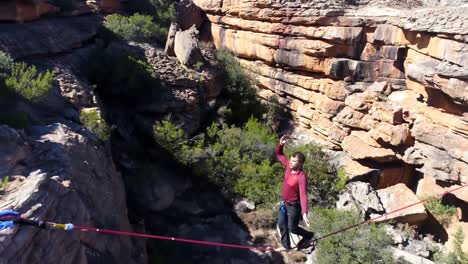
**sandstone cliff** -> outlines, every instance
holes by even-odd
[[[406,200],[416,199],[413,192],[422,193],[422,182],[433,182],[437,186],[455,186],[468,183],[468,21],[466,1],[459,1],[450,5],[442,5],[436,1],[278,1],[262,0],[214,1],[194,0],[195,4],[204,10],[209,21],[212,40],[217,48],[231,50],[257,81],[258,95],[267,101],[272,94],[280,97],[280,104],[292,114],[297,124],[310,139],[331,149],[345,151],[349,159],[345,166],[349,175],[358,179],[368,179],[377,170],[374,186],[380,189],[404,182],[410,189]],[[466,218],[462,217],[468,209],[466,197],[468,189],[453,193],[461,203],[459,216],[453,225],[466,225]],[[425,189],[424,195],[436,195],[435,189]]]

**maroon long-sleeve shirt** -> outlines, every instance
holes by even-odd
[[[282,196],[283,200],[288,202],[293,201],[300,201],[302,213],[308,213],[307,184],[307,178],[306,173],[302,170],[293,173],[288,159],[283,153],[283,144],[278,144],[276,151],[276,155],[278,159],[282,164],[285,168],[285,173],[283,181]]]

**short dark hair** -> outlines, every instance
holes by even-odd
[[[305,159],[305,155],[303,153],[299,152],[295,152],[292,154],[292,158],[293,157],[297,158],[301,165],[304,164]]]

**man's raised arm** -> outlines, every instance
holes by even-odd
[[[280,140],[275,152],[278,159],[283,165],[285,167],[287,167],[288,163],[288,158],[284,155],[283,151],[283,147],[286,142],[289,141],[289,136],[287,135],[283,135],[280,139]]]

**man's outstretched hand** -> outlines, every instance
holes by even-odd
[[[284,145],[286,143],[290,140],[290,136],[286,134],[287,135],[283,135],[280,139],[280,144]]]

